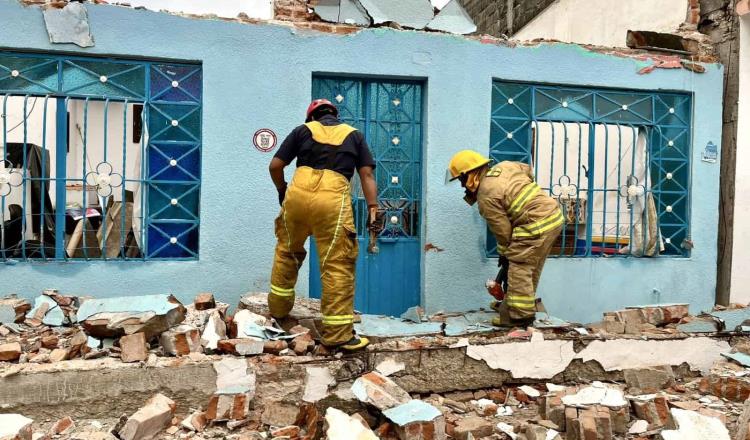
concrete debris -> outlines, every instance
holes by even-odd
[[[633,369],[628,369],[623,371],[624,378],[629,388],[631,394],[639,394],[654,393],[667,388],[673,384],[675,380],[674,374],[671,366],[665,366],[661,367]]]
[[[268,339],[266,333],[265,328],[267,325],[267,320],[265,316],[259,315],[247,310],[240,310],[233,316],[233,321],[237,328],[237,338],[249,338]]]
[[[649,429],[674,428],[674,421],[669,411],[668,400],[663,396],[647,395],[637,397],[632,399],[632,404],[635,415],[641,419],[646,420],[649,424]]]
[[[113,338],[128,334],[143,332],[148,340],[181,323],[185,318],[186,309],[177,299],[170,295],[150,295],[144,296],[123,297],[100,299],[91,299],[82,303],[78,313],[78,319],[82,324],[88,335],[98,338]]]
[[[466,440],[473,437],[478,439],[490,436],[493,432],[493,424],[483,418],[475,416],[471,416],[459,420],[454,429],[454,437],[458,440]]]
[[[135,412],[118,432],[119,437],[123,440],[148,440],[156,437],[159,433],[170,425],[176,409],[176,403],[167,397],[161,394],[156,394],[147,402],[145,406]]]
[[[722,353],[722,357],[723,356],[736,362],[741,365],[746,367],[750,367],[750,355],[744,354],[746,353],[737,352],[735,353]]]
[[[499,422],[497,425],[497,430],[502,433],[503,433],[508,436],[511,440],[515,440],[519,437],[518,436],[515,432],[513,426],[509,424],[503,422]]]
[[[82,47],[90,47],[94,46],[94,41],[90,31],[87,9],[84,4],[75,2],[70,2],[60,9],[53,7],[48,7],[43,10],[44,19],[50,43],[72,43]]]
[[[728,429],[723,425],[721,421],[713,417],[705,416],[693,411],[689,411],[678,409],[672,409],[671,414],[679,428],[675,430],[666,430],[661,432],[662,440],[702,440],[706,439],[717,440],[730,440]]]
[[[251,400],[254,395],[255,391],[256,376],[255,372],[245,359],[227,357],[213,364],[217,376],[216,381],[216,389],[218,394],[230,394],[247,393]]]
[[[358,420],[335,408],[329,407],[326,411],[325,418],[328,426],[326,433],[328,440],[378,440],[378,437],[368,428],[362,425]]]
[[[392,22],[407,28],[418,29],[423,29],[433,18],[434,14],[432,6],[428,0],[416,0],[405,2],[401,0],[359,0],[362,5],[373,20],[374,24],[379,24],[388,22]]]
[[[33,420],[18,414],[0,414],[0,439],[5,440],[32,440],[32,426]]]
[[[383,411],[397,406],[406,403],[411,400],[410,395],[390,379],[376,372],[370,372],[356,379],[351,388],[352,393],[362,402],[370,404]]]
[[[605,313],[603,323],[607,332],[615,334],[640,334],[646,324],[658,327],[677,323],[688,315],[689,308],[688,304],[661,304],[659,305],[651,305],[630,307],[619,311]]]
[[[524,385],[518,388],[518,389],[531,398],[536,398],[540,396],[542,394],[537,390],[527,385]]]
[[[468,34],[476,32],[477,27],[472,18],[461,5],[458,0],[450,0],[431,21],[427,24],[426,29],[441,31],[457,34]]]
[[[15,296],[10,296],[0,299],[0,324],[11,323],[20,323],[24,321],[26,314],[31,309],[31,305],[26,299],[20,299]]]

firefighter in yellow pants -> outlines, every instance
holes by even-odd
[[[499,326],[523,326],[533,324],[536,311],[543,311],[541,300],[536,298],[536,291],[545,261],[561,231],[564,219],[557,201],[545,194],[535,182],[531,168],[524,163],[506,161],[490,167],[491,160],[474,151],[464,150],[453,156],[448,167],[448,179],[453,180],[459,179],[466,194],[465,199],[471,206],[477,202],[480,214],[486,221],[498,244],[501,265],[507,270],[507,291],[503,301],[492,305],[499,314],[492,324]]]
[[[354,312],[355,271],[358,249],[349,182],[356,168],[359,174],[364,195],[368,205],[368,228],[377,228],[375,221],[377,210],[377,189],[373,173],[375,163],[362,134],[354,128],[337,120],[338,110],[330,101],[321,99],[312,102],[308,109],[306,123],[297,127],[288,135],[271,161],[269,171],[278,191],[281,211],[275,222],[277,242],[272,272],[268,303],[271,314],[276,318],[285,318],[293,307],[298,271],[306,257],[304,246],[309,235],[315,237],[318,253],[322,285],[321,311],[323,316],[321,336],[323,345],[352,351],[364,348],[369,343],[366,338],[356,336],[353,330]],[[284,179],[284,168],[296,158],[297,168],[289,186]]]

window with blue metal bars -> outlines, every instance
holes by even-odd
[[[517,161],[531,164],[537,182],[548,195],[557,199],[564,214],[565,226],[550,255],[573,257],[661,256],[688,257],[692,246],[690,238],[690,166],[692,98],[686,93],[633,91],[533,84],[497,80],[493,82],[489,157],[495,161]],[[494,236],[487,230],[487,255],[498,256]]]
[[[202,70],[200,64],[85,57],[0,51],[0,192],[0,261],[53,260],[123,260],[198,259],[201,161]]]

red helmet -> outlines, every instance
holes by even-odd
[[[324,107],[329,107],[334,111],[334,115],[338,117],[338,109],[333,103],[326,99],[317,99],[312,101],[307,110],[306,115],[306,122],[309,122],[311,119],[311,115],[318,109]]]

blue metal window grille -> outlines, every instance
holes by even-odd
[[[199,249],[202,119],[202,67],[195,64],[0,51],[0,103],[2,107],[0,167],[0,261],[57,261],[197,259]]]
[[[551,255],[575,257],[657,256],[688,257],[691,249],[689,216],[690,210],[690,166],[692,97],[685,93],[632,91],[532,84],[497,80],[493,82],[490,142],[490,157],[497,162],[509,160],[531,164],[538,184],[551,196],[557,199],[567,221]],[[497,256],[496,241],[488,229],[486,243],[488,256]]]
[[[379,214],[384,216],[384,229],[380,235],[380,240],[413,239],[418,241],[420,234],[421,162],[422,121],[413,115],[421,115],[422,89],[420,82],[347,79],[316,76],[313,82],[313,96],[328,98],[338,106],[340,119],[364,133],[376,163],[376,177],[380,207]],[[367,206],[356,175],[352,180],[357,231],[360,237],[367,237]]]

